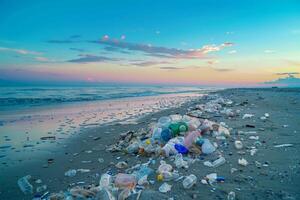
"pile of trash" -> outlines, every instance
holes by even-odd
[[[213,154],[217,158],[213,161],[205,161],[203,166],[215,168],[225,164],[226,160],[218,149],[220,145],[226,145],[227,138],[230,137],[230,130],[225,123],[218,123],[200,117],[204,112],[213,113],[224,113],[229,116],[235,116],[237,112],[227,108],[232,105],[232,101],[215,96],[211,96],[209,103],[197,105],[195,110],[189,112],[185,115],[176,114],[159,118],[157,123],[149,124],[148,130],[142,129],[136,132],[131,131],[121,134],[118,143],[108,146],[106,150],[110,152],[123,152],[130,155],[147,157],[147,162],[143,163],[139,163],[130,167],[127,162],[123,161],[119,162],[114,166],[123,172],[114,174],[110,171],[102,174],[98,185],[91,185],[83,187],[76,186],[65,192],[56,193],[47,195],[45,199],[56,200],[89,199],[87,200],[106,199],[112,200],[117,199],[126,199],[135,195],[134,199],[139,199],[143,191],[148,189],[157,182],[162,182],[158,192],[167,193],[172,189],[172,181],[176,182],[181,181],[183,189],[188,189],[192,187],[197,183],[198,179],[197,175],[193,174],[186,176],[180,175],[180,169],[184,169],[188,168],[194,163],[200,160],[200,155],[204,155]],[[224,182],[225,178],[214,173],[201,177],[201,183],[210,185],[219,182]],[[75,170],[66,172],[66,176],[72,176],[77,173]],[[40,196],[36,199],[42,199]],[[241,163],[246,162],[242,160]]]

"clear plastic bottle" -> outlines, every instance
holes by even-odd
[[[208,139],[204,139],[204,144],[203,142],[201,149],[202,147],[202,152],[205,154],[209,154],[213,153],[216,149],[211,143]]]
[[[29,182],[29,180],[31,177],[32,176],[28,175],[23,177],[19,179],[18,179],[17,183],[19,187],[24,194],[32,194],[33,192],[33,187]]]
[[[228,193],[227,200],[235,200],[236,198],[235,192],[232,191]]]
[[[189,189],[190,188],[194,185],[195,185],[197,181],[197,177],[193,174],[192,174],[188,176],[183,180],[183,186],[185,189]]]
[[[129,174],[120,173],[116,175],[115,182],[115,186],[119,188],[130,188],[130,189],[134,188],[137,183],[136,177],[134,176],[135,175]]]
[[[225,164],[226,161],[224,157],[219,157],[218,159],[212,162],[212,166],[216,168],[217,167],[221,166],[221,165]]]
[[[110,174],[106,173],[104,174],[102,174],[99,184],[99,185],[101,189],[104,188],[108,188],[110,185],[112,181],[112,178]]]

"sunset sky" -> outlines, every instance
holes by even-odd
[[[260,1],[248,0],[187,0],[183,1],[123,0],[116,1],[86,0],[50,0],[46,1],[36,0],[19,1],[15,0],[1,0],[0,8],[0,80],[15,82],[21,81],[28,82],[66,82],[70,83],[83,82],[109,82],[159,84],[235,85],[255,86],[263,82],[270,81],[283,77],[280,73],[293,72],[299,79],[300,67],[300,1],[282,0]]]

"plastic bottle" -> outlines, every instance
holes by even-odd
[[[160,117],[158,121],[158,126],[162,128],[167,128],[171,122],[171,118],[167,116],[162,116],[164,117]]]
[[[188,148],[192,146],[195,142],[198,137],[201,136],[201,132],[199,131],[193,131],[191,132],[187,132],[189,133],[185,136],[184,141],[184,146]]]
[[[106,173],[104,174],[103,175],[102,173],[101,178],[99,182],[99,185],[101,189],[104,188],[108,188],[110,185],[112,181],[112,178],[110,174]]]
[[[161,137],[162,141],[167,142],[172,138],[172,131],[168,128],[164,128],[166,129],[163,129],[161,133]]]
[[[188,162],[183,160],[182,154],[178,154],[175,156],[175,160],[174,163],[177,168],[188,168]]]
[[[236,197],[235,192],[232,191],[228,193],[227,200],[235,200]]]
[[[137,178],[135,179],[140,180],[142,177],[151,175],[154,171],[154,170],[146,166],[142,166],[139,170],[134,172],[133,175]]]
[[[138,152],[139,148],[139,143],[137,142],[135,142],[131,144],[126,148],[128,149],[126,149],[129,154],[133,154]]]
[[[185,132],[188,131],[188,127],[186,123],[184,122],[179,122],[175,123],[171,123],[169,126],[169,128],[172,132],[173,137],[174,137],[178,136],[181,132]]]
[[[216,149],[210,142],[208,139],[204,139],[204,144],[203,142],[201,149],[202,147],[202,152],[205,154],[209,154],[213,153]]]
[[[179,144],[175,144],[174,146],[178,153],[181,154],[186,154],[190,151],[183,145]]]
[[[153,141],[157,141],[161,140],[161,133],[163,129],[160,127],[155,127],[153,130],[152,135],[152,139]]]
[[[212,166],[214,167],[218,167],[224,164],[225,164],[226,161],[224,157],[219,157],[218,159],[212,162]]]
[[[77,171],[75,169],[71,169],[67,171],[66,171],[64,175],[70,177],[74,177],[76,175]]]
[[[204,141],[205,140],[201,137],[198,137],[195,141],[196,144],[201,147],[203,145]]]
[[[130,174],[129,174],[120,173],[116,175],[115,182],[114,182],[116,187],[121,188],[132,188],[130,189],[134,188],[137,182],[136,177],[134,175]]]
[[[32,176],[28,175],[23,177],[19,179],[18,179],[17,183],[19,187],[24,194],[32,194],[33,192],[33,187],[29,182],[29,180],[31,177]]]
[[[195,185],[197,181],[197,177],[193,174],[192,174],[188,176],[183,180],[183,186],[185,189],[189,189],[190,188],[194,185]]]

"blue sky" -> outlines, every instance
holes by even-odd
[[[236,1],[215,1],[211,0],[205,1],[147,1],[143,0],[131,1],[83,1],[79,0],[75,1],[27,1],[1,0],[0,5],[0,70],[5,70],[11,79],[14,79],[13,70],[33,71],[38,74],[42,73],[46,79],[48,73],[57,73],[68,80],[117,81],[125,75],[117,72],[124,69],[137,76],[146,76],[151,74],[153,82],[163,82],[165,76],[177,76],[170,83],[205,83],[236,83],[252,84],[273,79],[281,72],[300,72],[299,56],[300,50],[300,1]],[[197,82],[196,78],[190,75],[194,73],[208,74]],[[236,77],[236,81],[228,80],[228,75]],[[119,81],[129,81],[133,78],[129,76]],[[143,79],[136,79],[135,82],[143,82]],[[165,75],[157,78],[156,73]],[[214,81],[216,75],[221,81]],[[114,41],[122,42],[117,46]],[[141,72],[141,67],[148,67]],[[191,71],[192,66],[198,69]],[[239,78],[245,76],[245,81]],[[152,82],[145,78],[145,82]],[[38,78],[32,75],[32,79]],[[76,73],[72,74],[73,68]],[[173,51],[178,48],[178,52]]]

